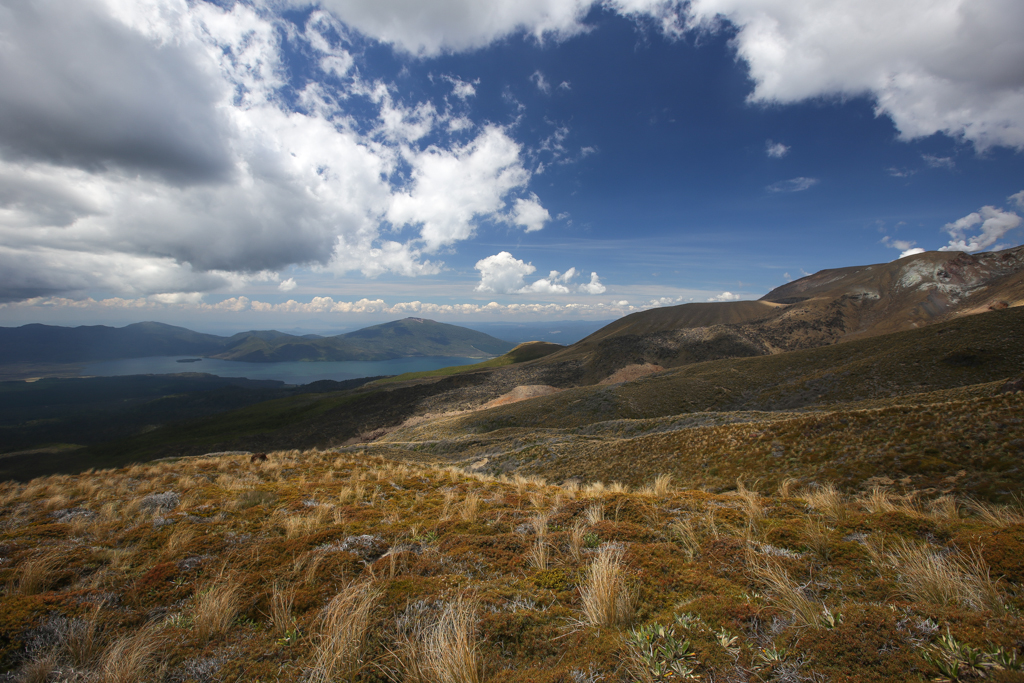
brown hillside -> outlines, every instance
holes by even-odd
[[[965,315],[1024,304],[1024,247],[989,253],[929,252],[882,264],[825,270],[775,289],[759,301],[687,304],[633,313],[539,362],[546,365],[568,362],[580,364],[583,384],[599,383],[627,365],[657,364],[667,369],[717,359],[768,355],[907,330]]]

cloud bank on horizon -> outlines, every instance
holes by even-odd
[[[735,277],[706,275],[690,262],[629,261],[615,241],[642,238],[691,250],[711,241],[726,205],[774,201],[773,234],[804,220],[807,243],[834,192],[859,192],[842,165],[811,156],[812,141],[799,138],[808,118],[824,103],[841,110],[859,97],[894,133],[871,143],[900,160],[877,165],[878,182],[915,182],[908,205],[893,200],[874,209],[886,225],[883,243],[907,253],[921,249],[898,218],[925,207],[931,223],[915,229],[949,234],[943,249],[975,251],[1006,245],[1020,226],[1024,190],[1010,197],[988,180],[1022,168],[1024,139],[1024,4],[1011,0],[936,0],[924,3],[836,0],[357,0],[214,2],[177,0],[0,0],[0,302],[59,306],[104,299],[230,310],[241,301],[306,294],[309,304],[270,300],[267,310],[350,313],[409,311],[508,313],[608,314],[623,299],[680,302],[683,290],[720,302],[768,288],[743,276],[765,251],[742,232],[765,204],[733,216],[718,253],[735,255],[751,244]],[[750,134],[729,156],[686,141],[709,131],[677,122],[697,110],[658,106],[617,120],[620,93],[585,68],[587,55],[607,41],[634,42],[623,26],[660,50],[689,57],[666,66],[726,74],[738,86],[722,107],[744,122],[723,124],[723,135]],[[365,279],[408,283],[411,300],[422,281],[443,282],[449,291],[432,302],[339,306],[344,290]],[[717,163],[730,178],[757,169],[746,187],[706,190],[694,174]],[[626,78],[666,92],[675,87],[668,78],[625,60]],[[927,198],[956,182],[957,173],[970,180],[958,204],[938,207]],[[647,178],[641,159],[675,186],[691,186],[686,202]],[[608,129],[587,114],[606,102]],[[669,141],[663,155],[645,134]],[[779,269],[800,265],[778,252]]]

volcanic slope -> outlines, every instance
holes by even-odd
[[[388,433],[370,447],[392,453],[403,450],[449,459],[480,471],[540,474],[551,478],[614,479],[633,485],[643,483],[652,471],[667,472],[686,485],[722,489],[733,486],[737,477],[760,478],[772,486],[790,477],[819,481],[827,479],[853,490],[881,482],[917,490],[945,490],[1000,499],[1024,488],[1024,401],[1019,393],[1003,393],[1005,384],[1024,370],[1024,307],[956,319],[925,328],[770,356],[712,361],[685,366],[617,385],[576,387],[551,395],[447,418],[434,419]]]
[[[649,363],[668,368],[715,359],[756,356],[809,348],[920,327],[969,314],[1024,304],[1024,246],[1003,251],[975,254],[952,252],[928,252],[888,263],[821,271],[773,290],[758,301],[683,304],[630,314],[541,362],[548,364],[575,362],[581,366],[581,383],[596,383],[625,366]]]

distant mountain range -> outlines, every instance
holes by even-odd
[[[513,348],[513,344],[483,333],[458,326],[417,318],[408,318],[326,338],[315,335],[295,336],[272,330],[244,332],[228,337],[199,333],[183,328],[155,322],[143,322],[120,328],[97,326],[66,327],[32,324],[14,328],[0,328],[0,363],[74,363],[155,356],[190,355],[249,362],[386,360],[405,357],[436,356],[482,358],[500,355]]]

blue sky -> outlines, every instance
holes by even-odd
[[[821,269],[889,261],[912,249],[990,250],[1024,241],[1024,36],[1024,5],[1006,0],[894,3],[877,0],[604,0],[432,0],[258,0],[250,2],[76,0],[0,1],[0,33],[10,37],[0,49],[0,323],[122,324],[147,318],[221,331],[259,327],[339,329],[413,315],[460,323],[506,320],[610,319],[636,310],[691,301],[754,299],[787,281]]]

